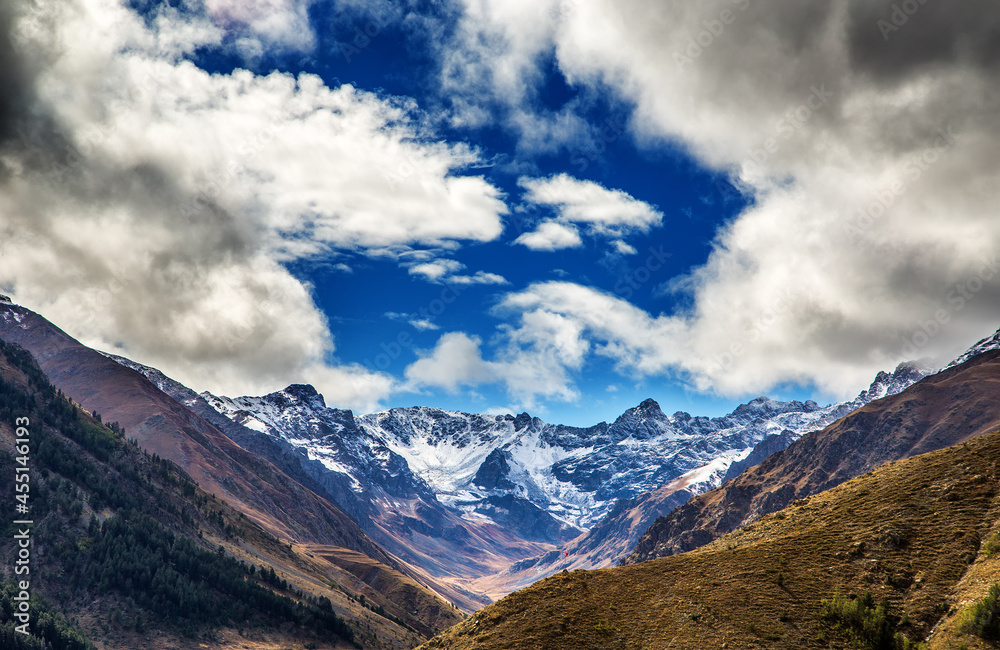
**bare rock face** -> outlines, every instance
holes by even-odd
[[[498,448],[491,452],[479,467],[473,479],[473,484],[486,490],[511,490],[516,487],[509,477],[511,470],[508,453]]]

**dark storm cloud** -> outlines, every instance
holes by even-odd
[[[28,103],[29,84],[25,78],[25,72],[22,67],[22,62],[15,48],[15,36],[13,30],[13,13],[11,5],[2,5],[0,9],[0,143],[4,143],[16,133],[17,125],[24,117]]]
[[[967,0],[960,2],[949,2],[945,0],[854,0],[850,6],[847,38],[853,67],[860,72],[870,74],[880,83],[892,84],[928,71],[933,72],[934,66],[970,65],[995,73],[1000,65],[1000,13],[995,2],[988,0]]]

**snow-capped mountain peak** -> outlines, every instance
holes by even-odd
[[[968,349],[968,350],[945,367],[948,368],[959,365],[972,358],[990,350],[1000,349],[1000,328],[992,335],[984,338]]]

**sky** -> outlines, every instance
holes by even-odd
[[[396,406],[426,405],[475,412],[529,412],[552,422],[592,425],[652,397],[666,410],[716,416],[757,395],[828,402],[856,395],[879,372],[916,358],[942,365],[1000,326],[1000,165],[1000,10],[985,0],[948,4],[935,0],[702,0],[373,0],[10,0],[0,10],[0,290],[89,345],[151,365],[197,390],[232,396],[267,393],[293,383],[313,383],[331,406],[366,412]]]

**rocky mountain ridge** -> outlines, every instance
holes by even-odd
[[[612,422],[581,428],[548,423],[531,416],[469,414],[426,407],[397,408],[356,418],[351,412],[329,407],[311,386],[295,385],[265,396],[229,398],[203,393],[200,397],[220,414],[244,428],[259,432],[297,455],[305,471],[385,548],[443,578],[452,570],[467,589],[495,597],[572,564],[574,569],[608,566],[627,553],[656,516],[696,495],[720,485],[731,465],[753,454],[756,446],[769,439],[791,440],[824,426],[873,399],[900,391],[927,373],[915,364],[901,364],[894,373],[880,373],[870,387],[848,402],[822,407],[814,402],[781,402],[760,396],[719,418],[696,417],[680,411],[668,417],[654,400],[647,399]],[[648,507],[645,514],[630,513],[625,533],[619,521],[605,522],[606,516],[624,513],[631,502]],[[464,557],[467,565],[457,570],[445,568],[436,557],[442,553]],[[670,485],[677,486],[661,498],[652,495]],[[401,517],[386,517],[387,510],[408,513]],[[500,557],[486,557],[490,546]]]
[[[747,525],[798,500],[829,489],[888,462],[952,446],[1000,427],[1000,350],[986,350],[923,380],[900,393],[866,405],[821,431],[810,433],[717,489],[702,494],[653,522],[624,563],[633,564],[691,550]]]

